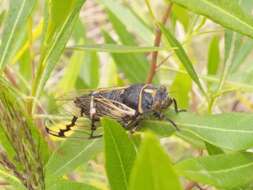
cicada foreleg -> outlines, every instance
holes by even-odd
[[[159,112],[154,112],[154,116],[161,120],[167,121],[171,123],[174,128],[178,131],[180,130],[175,122],[169,118],[164,115],[163,113]]]
[[[179,109],[177,103],[177,102],[175,98],[172,98],[172,104],[173,102],[175,112],[177,113],[181,112],[185,112],[187,110],[185,109]]]

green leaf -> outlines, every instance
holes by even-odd
[[[216,36],[214,36],[211,41],[209,46],[208,55],[208,74],[211,75],[215,75],[217,72],[217,70],[219,66],[220,60],[219,43],[219,38]]]
[[[146,190],[166,190],[171,189],[176,190],[180,190],[182,189],[177,176],[174,170],[170,160],[166,153],[161,147],[158,141],[151,133],[147,133],[145,136],[140,148],[140,150],[131,175],[130,180],[129,190],[145,189]]]
[[[231,66],[232,68],[231,67],[231,72],[237,73],[235,72],[237,72],[239,67],[244,63],[246,59],[250,54],[252,52],[253,46],[253,40],[247,40],[242,46],[237,54],[234,58],[233,62]]]
[[[153,43],[153,35],[151,30],[137,17],[126,7],[125,7],[118,2],[119,1],[109,0],[96,0],[102,4],[114,14],[125,26],[125,27],[129,28],[130,31],[133,31],[141,38],[146,42],[150,45],[152,41]]]
[[[58,181],[54,184],[47,188],[49,190],[71,190],[69,189],[74,190],[98,190],[98,189],[90,185],[83,183],[76,182],[72,181],[64,180],[60,180]]]
[[[47,18],[45,22],[46,23],[44,31],[44,37],[39,66],[36,75],[36,77],[33,83],[32,92],[32,96],[35,96],[35,100],[39,97],[43,88],[58,60],[67,42],[70,35],[76,19],[83,4],[86,0],[70,0],[63,3],[59,0],[49,1],[48,8],[48,13]],[[34,103],[33,108],[34,110]]]
[[[0,50],[0,71],[3,70],[4,66],[9,63],[10,59],[13,54],[13,47],[17,41],[19,35],[21,31],[25,30],[26,26],[26,23],[31,13],[36,2],[36,0],[12,0],[14,1],[10,1],[10,8],[8,12],[6,21],[5,21]]]
[[[173,98],[175,98],[178,104],[178,107],[187,109],[189,107],[190,97],[189,97],[191,89],[192,89],[192,83],[191,78],[187,75],[185,75],[181,73],[177,73],[175,78],[171,86],[170,91],[172,93],[170,93]]]
[[[100,61],[98,56],[97,53],[93,52],[87,52],[85,55],[85,64],[82,65],[81,69],[79,74],[81,79],[86,83],[84,84],[88,86],[87,87],[93,89],[98,87],[100,76]],[[108,67],[108,64],[107,65]]]
[[[163,47],[145,46],[141,46],[143,47],[137,46],[112,44],[92,44],[90,45],[79,45],[68,47],[67,48],[68,50],[85,51],[105,52],[118,53],[124,53],[122,54],[129,53],[135,53],[133,52],[141,53],[146,52],[159,51],[166,50],[166,51],[174,49],[174,48],[167,47]]]
[[[83,136],[83,139],[74,139],[75,135],[70,137],[61,144],[59,148],[55,151],[54,152],[49,159],[45,167],[45,172],[46,182],[49,186],[51,184],[60,177],[71,171],[72,171],[77,167],[82,164],[84,164],[89,160],[93,158],[102,148],[101,139],[97,139],[91,140],[86,137],[88,136]]]
[[[120,40],[122,44],[129,46],[134,46],[138,47],[138,45],[138,44],[136,41],[135,36],[130,33],[129,32],[122,22],[110,11],[108,9],[107,13],[110,20],[114,29],[119,37]],[[146,69],[142,71],[148,72],[149,64],[148,60],[145,54],[140,52],[138,54],[137,50],[136,53],[131,53],[132,64],[138,64],[143,66],[141,67]],[[154,83],[158,83],[157,81],[157,77],[154,77],[153,82]],[[136,48],[134,47],[131,49],[133,50]],[[154,48],[158,48],[156,47],[151,47]],[[148,75],[146,72],[146,76]],[[139,48],[143,48],[141,47],[139,47]],[[161,48],[160,46],[159,48]]]
[[[253,166],[253,157],[252,153],[234,153],[232,154],[225,154],[212,156],[208,156],[197,158],[192,158],[179,162],[175,167],[178,173],[190,179],[201,183],[213,185],[222,188],[233,188],[247,184],[252,182],[253,178],[252,174]]]
[[[159,25],[161,30],[165,37],[172,47],[176,47],[175,52],[178,58],[181,62],[192,79],[198,86],[202,92],[204,92],[203,88],[200,82],[197,74],[195,70],[194,69],[193,65],[190,60],[183,48],[182,46],[172,34],[171,32],[162,25]]]
[[[237,0],[190,0],[192,1],[184,0],[169,0],[172,2],[182,6],[192,11],[205,16],[218,23],[225,27],[251,37],[252,39],[253,37],[253,20],[252,16],[242,9]]]
[[[119,124],[113,120],[104,118],[102,121],[102,126],[104,127],[105,159],[105,164],[106,170],[110,185],[112,190],[116,190],[120,189],[123,190],[127,190],[130,173],[135,159],[136,153],[133,142],[129,139],[127,134],[123,127]]]
[[[229,113],[210,115],[198,115],[191,113],[180,113],[170,117],[174,121],[175,121],[182,131],[187,131],[209,143],[222,148],[233,150],[244,150],[253,147],[253,131],[252,127],[253,119],[253,114],[249,113]]]
[[[173,5],[173,9],[172,13],[173,17],[174,17],[179,21],[181,22],[184,27],[185,31],[187,31],[187,29],[190,23],[190,18],[191,18],[187,9],[185,9],[182,7],[177,5]]]
[[[215,155],[225,153],[221,150],[223,149],[220,149],[220,148],[209,143],[205,142],[206,148],[208,152],[209,155]]]
[[[140,123],[140,130],[142,131],[149,130],[158,135],[162,137],[167,137],[172,135],[175,131],[176,130],[174,126],[173,126],[168,122],[156,120],[145,120]]]
[[[57,90],[57,92],[61,93],[65,93],[71,91],[75,89],[75,84],[78,77],[79,76],[79,72],[77,71],[80,71],[81,67],[84,62],[85,53],[77,51],[78,52],[74,52],[71,57],[70,60],[69,64],[67,65],[64,71],[64,75],[59,83]],[[83,41],[82,39],[81,41]]]
[[[137,62],[140,61],[130,53],[126,54],[111,53],[113,54],[111,54],[119,70],[124,73],[125,77],[132,83],[143,83],[146,79],[146,78],[148,71],[148,65],[143,62]],[[116,43],[111,37],[108,33],[104,32],[104,36],[106,43]]]

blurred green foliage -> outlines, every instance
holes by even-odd
[[[253,146],[253,117],[252,112],[253,70],[252,62],[253,36],[253,2],[249,0],[170,0],[158,1],[142,0],[138,1],[110,0],[71,0],[67,1],[53,0],[2,0],[0,8],[0,73],[0,189],[47,189],[128,190],[144,189],[157,190],[169,189],[178,190],[204,186],[208,189],[237,190],[252,189],[253,180],[252,176],[253,156],[250,150]],[[76,131],[63,141],[48,136],[44,128],[53,121],[52,126],[57,128],[69,122],[73,113],[70,107],[58,99],[70,100],[77,94],[101,87],[114,87],[146,82],[151,71],[155,73],[152,83],[156,85],[166,85],[170,96],[176,99],[180,108],[185,108],[188,112],[176,114],[168,110],[164,113],[178,125],[178,131],[166,121],[147,119],[140,123],[140,130],[133,134],[127,132],[115,121],[110,118],[103,118],[97,133],[103,133],[105,137],[91,140],[88,136],[90,122],[85,118],[78,122],[84,127],[80,131]],[[160,45],[156,46],[154,42],[161,33]],[[158,53],[156,63],[151,57]],[[162,21],[167,13],[168,17],[167,23]],[[150,64],[156,64],[153,71]]]

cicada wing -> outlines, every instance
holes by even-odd
[[[45,127],[47,132],[51,135],[56,137],[60,137],[62,138],[67,137],[73,133],[73,131],[76,131],[88,134],[88,131],[90,127],[89,122],[87,118],[81,117],[80,112],[81,114],[80,108],[77,107],[74,102],[75,98],[76,97],[68,97],[68,99],[64,98],[60,99],[56,98],[52,104],[55,105],[48,111],[50,112],[46,114],[45,121]]]
[[[124,121],[129,119],[135,116],[136,112],[135,110],[131,108],[120,102],[105,98],[101,96],[99,97],[95,97],[94,100],[96,107],[96,116],[99,117],[103,117],[105,116],[116,119],[117,120],[120,122],[124,122]]]

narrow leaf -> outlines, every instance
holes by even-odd
[[[170,88],[171,93],[172,92],[170,96],[171,96],[176,99],[177,102],[179,107],[182,109],[182,108],[186,109],[189,107],[190,97],[190,92],[192,88],[192,82],[191,78],[187,75],[185,75],[181,73],[177,73],[175,78]]]
[[[192,11],[205,16],[218,23],[225,27],[251,37],[252,39],[253,37],[253,20],[252,16],[245,11],[239,4],[237,0],[190,0],[192,1],[184,0],[170,0],[170,1],[182,6]]]
[[[128,46],[135,46],[138,47],[138,43],[137,44],[136,37],[136,36],[130,33],[125,26],[122,21],[115,16],[112,12],[108,10],[107,13],[110,20],[115,31],[119,37],[121,43]],[[148,75],[146,72],[148,70],[149,66],[149,62],[145,53],[139,52],[139,54],[136,50],[135,54],[133,51],[130,55],[133,63],[132,63],[133,65],[135,61],[135,64],[141,65],[143,69],[142,70]],[[153,80],[153,83],[158,83],[157,81],[157,77],[155,76]],[[136,49],[133,47],[132,50]],[[157,47],[151,47],[153,48],[157,48]],[[162,47],[158,47],[159,48],[157,49],[161,48]],[[139,48],[143,48],[141,47],[139,47]]]
[[[124,23],[125,27],[129,28],[130,30],[135,32],[138,36],[148,43],[152,42],[153,40],[153,35],[151,30],[137,17],[126,7],[125,7],[118,2],[119,1],[109,0],[96,0],[99,2],[104,5],[108,9],[123,23]]]
[[[140,150],[131,175],[130,181],[129,190],[145,189],[146,190],[166,190],[171,189],[176,190],[180,190],[182,189],[177,176],[174,170],[170,160],[167,155],[161,147],[157,139],[151,134],[147,133],[141,145]]]
[[[198,86],[202,91],[203,92],[204,92],[203,88],[200,82],[197,74],[195,70],[194,69],[193,65],[190,60],[180,43],[177,40],[168,29],[167,29],[162,25],[160,25],[161,30],[165,36],[165,37],[172,47],[178,48],[174,50],[178,58],[181,62],[192,79]]]
[[[143,81],[145,81],[148,71],[148,65],[143,62],[138,62],[138,58],[137,60],[131,53],[123,54],[115,53],[113,53],[111,54],[116,64],[119,71],[123,72],[126,78],[132,83],[143,83]],[[104,32],[104,36],[106,43],[116,43],[111,37],[108,33]]]
[[[43,45],[41,53],[40,61],[35,80],[34,79],[32,90],[32,95],[38,98],[45,84],[49,77],[61,54],[64,49],[65,45],[67,42],[70,35],[76,19],[83,4],[86,0],[70,0],[63,3],[59,0],[50,1],[48,5],[48,10],[47,21],[44,23],[47,23],[44,35]],[[33,110],[35,104],[33,104]]]
[[[248,184],[248,183],[252,182],[253,178],[252,174],[253,166],[253,157],[252,153],[234,153],[232,154],[226,154],[211,156],[207,156],[199,158],[192,158],[179,162],[175,167],[179,174],[197,182],[208,184],[222,188],[229,188],[229,189],[237,187]]]
[[[117,189],[127,190],[130,173],[134,162],[136,153],[135,151],[134,144],[130,140],[125,130],[119,124],[112,120],[106,118],[102,120],[102,125],[104,128],[105,153],[105,160],[106,158],[105,164],[106,170],[110,185],[112,190],[119,190]]]
[[[86,51],[104,52],[119,53],[135,53],[135,52],[139,53],[157,51],[162,51],[166,50],[166,51],[174,49],[175,48],[167,47],[163,47],[145,46],[136,46],[126,45],[108,44],[92,44],[90,45],[79,45],[68,47],[67,46],[67,50]]]
[[[26,26],[26,23],[29,17],[36,2],[36,0],[14,0],[10,1],[10,8],[8,12],[6,21],[5,22],[0,50],[0,70],[2,70],[6,64],[8,64],[12,55],[13,51],[13,47],[16,42],[17,42],[18,36],[22,30],[24,30]]]
[[[217,71],[220,61],[219,44],[219,39],[216,35],[215,37],[213,37],[210,43],[208,53],[208,74],[210,75],[214,75],[218,72]]]
[[[59,181],[46,189],[51,190],[71,190],[69,189],[74,190],[98,190],[98,189],[90,185],[84,183],[74,182],[76,181],[63,180],[59,180]]]

